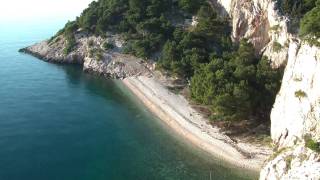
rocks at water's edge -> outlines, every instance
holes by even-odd
[[[56,37],[52,42],[44,41],[28,47],[22,49],[19,51],[25,53],[30,54],[43,60],[48,62],[59,63],[74,64],[78,64],[83,65],[83,70],[87,72],[95,73],[109,77],[114,78],[121,79],[132,76],[143,75],[148,75],[154,67],[152,63],[145,63],[143,60],[130,55],[127,55],[120,53],[121,48],[121,43],[118,41],[111,41],[114,39],[105,39],[100,37],[90,36],[85,36],[77,33],[76,38],[77,44],[73,51],[67,55],[65,54],[63,50],[65,46],[65,41],[63,36]],[[103,50],[103,43],[107,41],[110,42],[114,42],[115,48],[111,50]]]

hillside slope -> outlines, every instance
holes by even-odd
[[[320,131],[320,73],[320,49],[299,38],[296,34],[291,34],[288,30],[289,18],[281,15],[275,1],[269,0],[255,0],[251,1],[233,0],[226,1],[222,0],[215,3],[222,7],[232,19],[233,27],[233,38],[236,40],[243,38],[247,38],[255,45],[256,51],[265,55],[271,58],[275,67],[286,63],[286,67],[280,92],[279,92],[271,114],[271,135],[276,149],[274,154],[269,160],[261,172],[261,179],[320,179],[320,157],[319,153]],[[275,41],[284,47],[280,51],[275,51],[273,45]]]

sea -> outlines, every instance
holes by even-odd
[[[257,179],[257,174],[230,165],[200,150],[177,135],[146,108],[118,80],[108,80],[102,77],[84,73],[81,66],[52,64],[41,61],[34,57],[17,52],[19,49],[51,37],[64,26],[66,20],[62,18],[55,20],[12,22],[0,23],[0,180],[230,180]]]

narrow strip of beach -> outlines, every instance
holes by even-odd
[[[124,85],[137,96],[148,109],[157,116],[178,134],[193,144],[205,151],[211,154],[217,158],[232,164],[238,167],[250,170],[256,172],[260,171],[263,164],[272,151],[269,148],[260,146],[259,147],[245,142],[234,142],[227,136],[220,132],[220,130],[208,124],[208,120],[205,119],[195,110],[191,106],[183,96],[175,94],[170,91],[163,85],[153,77],[141,76],[136,77],[130,77],[123,80]]]

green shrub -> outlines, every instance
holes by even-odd
[[[317,1],[317,6],[310,11],[305,15],[301,21],[300,28],[300,36],[306,40],[312,45],[320,46],[320,40],[319,42],[320,34],[320,0]]]
[[[92,58],[93,58],[97,51],[97,49],[95,48],[93,48],[89,50],[89,57]]]
[[[282,48],[283,48],[281,44],[277,42],[274,42],[272,46],[273,50],[274,51],[276,52],[280,52]]]
[[[103,52],[102,51],[98,51],[96,55],[96,59],[97,61],[101,61],[103,58]]]
[[[289,171],[291,168],[291,164],[294,157],[293,155],[289,155],[285,157],[286,166],[286,170]]]
[[[307,94],[303,91],[301,90],[299,90],[295,92],[295,96],[300,99],[303,98],[307,97]]]
[[[108,42],[104,42],[103,47],[105,50],[109,50],[114,49],[114,45],[113,44]]]
[[[298,33],[300,21],[303,16],[315,7],[316,3],[317,0],[276,0],[278,5],[278,7],[281,13],[289,18],[290,20],[288,23],[288,28],[289,32],[294,33]]]
[[[93,48],[89,50],[89,56],[90,58],[94,58],[98,61],[101,61],[103,58],[103,50],[98,48]]]
[[[69,36],[67,36],[66,39],[66,44],[64,50],[64,54],[67,55],[74,50],[74,48],[76,45],[77,44],[75,39],[73,35]]]
[[[65,38],[66,44],[64,50],[64,54],[67,55],[75,49],[73,48],[77,45],[76,40],[74,35],[75,31],[79,28],[78,27],[77,23],[73,22],[68,22],[65,26],[64,30],[62,30],[63,34]]]
[[[55,35],[51,37],[48,41],[49,45],[51,43],[55,43],[57,40],[55,40],[58,36],[62,35],[64,33],[64,29],[62,29],[58,31]],[[52,41],[54,40],[56,41],[54,42]]]
[[[282,13],[290,17],[291,18],[299,18],[309,11],[314,7],[317,0],[277,0],[279,6]]]
[[[313,140],[311,137],[307,136],[305,138],[306,147],[316,152],[320,153],[320,143]]]
[[[201,0],[179,0],[178,3],[179,1],[179,6],[184,10],[190,13],[194,13],[198,11],[197,10],[200,8],[201,4],[205,1]]]

